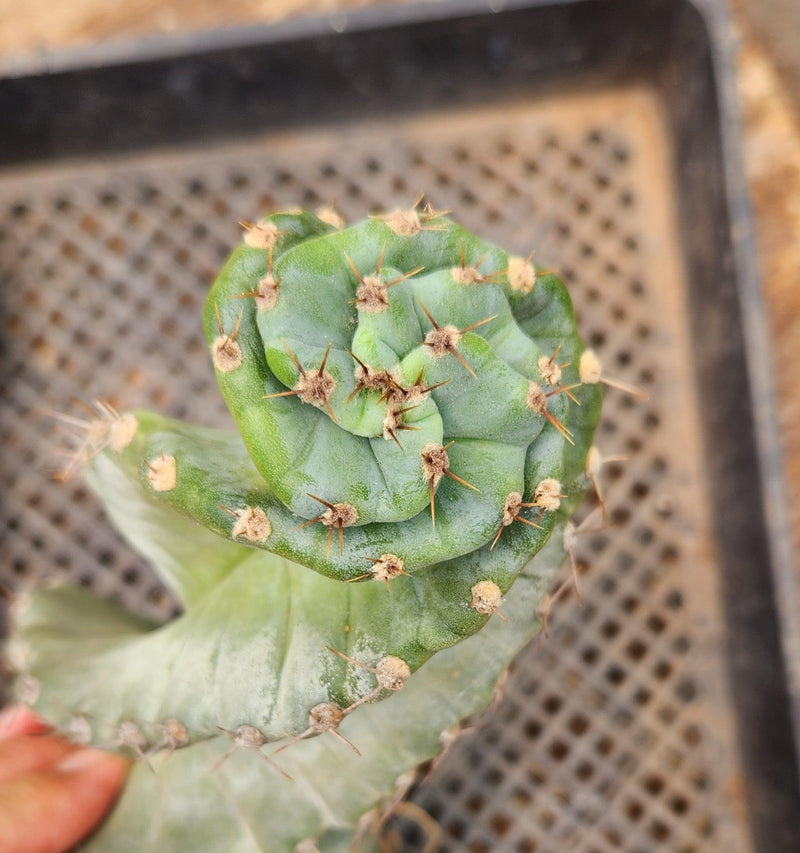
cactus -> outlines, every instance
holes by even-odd
[[[576,536],[569,518],[596,472],[598,455],[588,458],[601,403],[599,363],[580,341],[568,293],[557,276],[478,238],[429,206],[412,206],[347,227],[329,212],[283,211],[251,224],[208,294],[203,322],[215,374],[237,429],[224,431],[193,426],[140,410],[122,414],[100,402],[66,473],[80,466],[120,533],[150,562],[182,606],[182,614],[165,625],[152,625],[79,588],[63,586],[38,591],[17,603],[11,649],[19,691],[62,731],[79,741],[116,749],[139,759],[115,811],[88,845],[88,850],[143,851],[372,850],[367,824],[414,768],[440,751],[442,736],[486,705],[511,658],[547,618],[540,602]]]

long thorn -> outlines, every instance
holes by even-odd
[[[521,522],[540,530],[544,528],[542,526],[534,522],[519,515],[515,515],[514,519]]]
[[[577,600],[579,604],[583,603],[578,580],[578,574],[577,565],[574,553],[571,548],[568,553],[570,558],[572,571],[572,577]]]
[[[331,729],[330,732],[333,736],[352,749],[352,750],[357,756],[362,757],[362,753],[358,749],[351,741],[344,736],[336,729]]]
[[[376,672],[375,668],[369,666],[349,656],[330,646],[325,646],[328,650],[341,658],[374,674]]]
[[[323,514],[318,516],[299,525],[294,528],[296,530],[302,529],[315,523],[319,521],[323,518]]]
[[[440,327],[434,319],[420,298],[416,295],[416,299],[425,314],[435,329],[439,331]]]
[[[649,395],[645,392],[631,385],[621,382],[621,381],[609,379],[602,375],[601,381],[605,384],[641,399],[649,400]]]
[[[465,368],[473,377],[477,379],[477,375],[457,350],[455,347],[450,348],[448,347],[449,352],[454,355]]]
[[[548,420],[565,439],[569,443],[574,446],[575,443],[569,430],[548,411],[546,409],[543,413]]]
[[[387,288],[395,285],[417,274],[426,268],[423,265],[389,282],[385,282],[383,286]]]
[[[321,375],[324,371],[331,348],[332,344],[329,343],[320,366],[317,372]]]
[[[214,774],[231,755],[239,748],[237,744],[234,744],[214,765],[210,771],[210,774]]]
[[[345,252],[344,256],[347,262],[352,270],[356,276],[359,282],[363,284],[364,281],[362,276],[355,266],[353,262]]]
[[[292,361],[300,372],[302,376],[306,376],[304,369],[303,369],[295,355],[289,347],[285,340],[286,339],[281,338],[281,341],[289,356]]]
[[[236,341],[239,333],[243,315],[243,308],[239,314],[236,322],[234,330],[231,336],[229,336],[230,340]]]
[[[490,552],[494,548],[498,541],[501,535],[505,525],[501,525],[496,534],[490,546]]]
[[[332,510],[335,509],[334,505],[318,497],[311,493],[306,493],[307,495],[321,504]]]
[[[481,492],[478,488],[448,470],[445,470],[444,473],[451,478],[465,486],[477,492]]]
[[[557,395],[561,393],[567,393],[577,388],[582,387],[582,383],[577,383],[567,386],[559,386],[544,395],[549,398],[549,397]]]
[[[463,334],[489,322],[496,318],[499,315],[495,314],[485,319],[472,324],[461,331],[462,335]]]

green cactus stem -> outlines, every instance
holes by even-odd
[[[244,223],[244,237],[210,290],[203,317],[210,358],[236,429],[211,430],[140,411],[120,413],[101,403],[68,470],[80,467],[123,537],[151,563],[184,610],[166,625],[150,625],[76,587],[39,590],[18,606],[11,649],[23,688],[42,714],[75,738],[142,758],[116,810],[94,842],[97,850],[339,850],[351,844],[361,819],[390,798],[396,779],[438,752],[441,733],[484,706],[514,653],[538,630],[537,605],[576,535],[568,520],[598,464],[587,458],[601,407],[600,373],[586,356],[566,289],[557,277],[480,239],[430,207],[413,206],[351,225],[307,212],[277,213],[257,223]]]

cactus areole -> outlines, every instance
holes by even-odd
[[[78,587],[60,586],[39,591],[18,602],[10,647],[19,692],[61,731],[137,759],[116,810],[87,845],[97,851],[268,851],[373,849],[368,821],[391,801],[397,780],[437,753],[461,718],[484,708],[515,652],[540,629],[537,607],[565,557],[563,530],[588,481],[587,460],[602,401],[598,375],[582,383],[579,371],[584,350],[568,294],[558,277],[481,239],[430,207],[414,205],[347,226],[330,212],[283,211],[244,226],[243,237],[209,292],[203,317],[209,357],[236,428],[216,431],[142,411],[120,412],[100,402],[67,471],[80,467],[123,537],[150,562],[182,606],[182,614],[165,625],[152,625]]]

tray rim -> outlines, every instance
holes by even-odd
[[[760,483],[766,510],[763,521],[768,534],[767,547],[771,554],[770,569],[775,585],[775,600],[788,689],[796,755],[800,764],[800,576],[796,559],[785,472],[784,453],[777,415],[778,401],[768,319],[755,231],[755,217],[744,172],[743,120],[736,83],[736,60],[739,44],[730,12],[724,0],[686,0],[698,9],[706,24],[716,74],[715,87],[720,106],[721,139],[727,205],[731,219],[730,235],[745,344],[745,352],[750,381],[751,409],[758,455]]]

